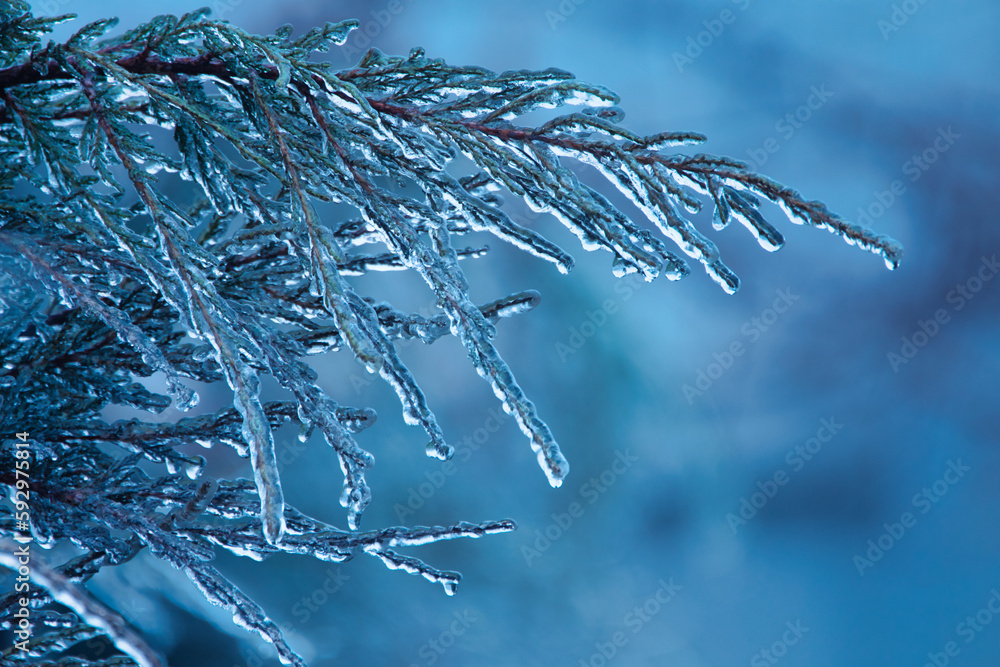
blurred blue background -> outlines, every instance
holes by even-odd
[[[704,215],[697,219],[744,282],[736,296],[727,296],[699,269],[681,283],[616,281],[606,254],[587,254],[556,222],[508,199],[512,215],[562,243],[579,261],[571,275],[493,242],[488,257],[465,264],[478,303],[530,287],[544,296],[537,310],[501,324],[498,345],[573,466],[563,488],[551,489],[515,423],[490,421],[499,406],[454,339],[401,348],[458,453],[451,474],[424,453],[423,432],[404,425],[394,393],[345,357],[317,361],[323,384],[340,403],[377,408],[380,422],[359,439],[378,461],[368,476],[375,496],[362,528],[514,518],[516,533],[414,548],[412,555],[465,575],[457,596],[363,556],[339,565],[282,556],[260,563],[220,555],[219,567],[291,631],[292,644],[315,665],[810,665],[988,665],[1000,652],[1000,549],[997,435],[1000,281],[990,260],[1000,248],[997,220],[1000,6],[986,1],[686,2],[554,0],[484,3],[432,0],[356,2],[216,0],[215,14],[256,33],[290,22],[298,33],[322,21],[358,17],[363,28],[329,57],[346,69],[370,44],[395,55],[423,45],[429,56],[495,69],[559,67],[620,93],[627,127],[641,134],[688,129],[709,135],[705,151],[750,161],[766,174],[902,242],[907,250],[899,271],[823,231],[790,225],[776,208],[766,212],[787,237],[786,248],[770,256],[740,227],[713,233]],[[277,665],[268,647],[202,601],[194,586],[150,557],[93,581],[99,594],[131,600],[124,611],[176,665]],[[341,526],[340,471],[328,448],[314,440],[303,455],[287,455],[282,470],[287,499],[303,511]],[[34,4],[43,13],[73,12],[88,20],[116,14],[127,28],[158,13],[191,11],[205,1],[52,0]],[[365,291],[416,311],[433,301],[410,276],[389,275],[359,283]],[[247,476],[247,463],[218,453],[211,474]],[[293,432],[280,432],[279,448],[296,443]],[[208,397],[205,408],[224,404],[226,397]]]

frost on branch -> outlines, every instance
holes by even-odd
[[[453,590],[459,578],[392,549],[514,529],[510,522],[356,532],[371,495],[365,476],[374,459],[355,438],[376,419],[372,410],[343,406],[322,390],[306,357],[345,349],[396,390],[406,422],[424,429],[428,455],[446,459],[454,452],[423,393],[396,351],[397,340],[416,338],[427,344],[448,333],[461,340],[474,366],[525,433],[551,486],[560,486],[569,469],[559,446],[492,343],[499,320],[533,309],[540,297],[529,291],[475,305],[461,265],[487,253],[484,233],[550,262],[564,274],[574,266],[570,252],[511,219],[500,196],[519,198],[535,211],[550,213],[578,237],[584,249],[610,252],[613,273],[680,279],[693,259],[728,293],[740,284],[713,244],[688,218],[710,202],[717,231],[736,219],[769,252],[782,247],[782,235],[759,212],[762,200],[778,205],[792,222],[824,228],[896,265],[902,252],[896,242],[844,221],[816,203],[728,158],[673,151],[705,140],[693,131],[640,136],[624,128],[616,94],[559,70],[497,72],[447,64],[416,49],[403,58],[370,51],[355,68],[337,72],[309,56],[343,42],[356,21],[322,25],[293,40],[290,28],[259,38],[201,12],[159,18],[113,38],[101,38],[116,22],[90,23],[64,43],[42,46],[40,36],[63,18],[37,18],[18,0],[0,10],[0,423],[4,443],[17,431],[31,432],[37,485],[30,531],[45,546],[69,540],[86,554],[56,569],[76,584],[146,548],[187,574],[209,599],[233,611],[236,622],[270,640],[288,664],[300,662],[262,611],[209,565],[214,546],[256,559],[281,551],[340,561],[359,550]],[[304,441],[317,432],[336,453],[344,478],[340,502],[347,510],[347,532],[304,516],[285,503],[276,463],[274,429],[296,421]],[[434,291],[439,312],[416,316],[358,291],[352,279],[371,271],[411,271]],[[225,382],[233,394],[232,408],[168,423],[102,420],[103,408],[118,404],[158,413],[171,403],[186,411],[198,402],[187,381]],[[204,459],[181,452],[190,443],[229,445],[249,460],[253,481],[204,481]],[[631,217],[572,171],[573,164],[590,164],[631,203]],[[273,377],[290,400],[263,403],[260,377]],[[134,380],[155,373],[166,378],[167,398]],[[327,201],[355,209],[349,219],[323,219]],[[43,582],[31,595],[39,609],[58,595]],[[137,466],[143,460],[166,465],[166,476],[152,478]],[[536,127],[521,119],[536,110],[558,110]],[[59,628],[86,633],[86,617]],[[4,470],[13,450],[3,444]]]

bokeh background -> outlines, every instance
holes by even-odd
[[[299,33],[322,21],[357,17],[363,27],[328,57],[346,69],[371,45],[397,55],[423,45],[430,56],[499,70],[556,66],[620,93],[628,127],[639,133],[692,129],[709,135],[706,151],[748,160],[766,174],[902,242],[907,250],[899,270],[823,231],[790,225],[775,208],[766,213],[786,235],[786,248],[770,256],[740,227],[712,233],[704,216],[698,218],[744,283],[737,295],[726,296],[699,268],[680,283],[616,281],[606,254],[587,254],[555,221],[508,200],[513,216],[563,243],[579,260],[571,275],[495,243],[488,257],[464,265],[480,303],[523,289],[541,290],[538,309],[502,324],[497,344],[557,437],[573,467],[562,489],[551,489],[515,423],[490,421],[499,406],[453,339],[402,350],[458,452],[453,469],[425,456],[421,431],[404,425],[394,393],[345,357],[316,361],[325,388],[343,404],[375,407],[380,421],[359,440],[378,460],[368,477],[375,495],[363,528],[514,518],[516,533],[414,548],[410,553],[465,577],[457,595],[362,556],[341,565],[284,557],[260,563],[221,555],[218,566],[291,630],[292,644],[315,665],[785,665],[992,665],[1000,651],[1000,501],[997,427],[1000,281],[990,260],[998,251],[1000,6],[988,1],[846,0],[835,2],[527,0],[489,3],[425,0],[363,2],[215,0],[215,14],[256,33],[290,22]],[[151,557],[95,578],[91,588],[117,605],[176,666],[273,665],[273,652],[202,600],[192,584]],[[282,466],[287,499],[305,512],[343,526],[339,470],[332,454],[315,439],[304,452],[284,455]],[[194,10],[205,1],[51,0],[34,4],[37,12],[121,17],[124,28],[161,13]],[[434,302],[412,276],[376,276],[362,289],[415,311]],[[213,450],[211,474],[247,476],[247,463]],[[280,432],[279,452],[297,443],[292,432]],[[207,395],[204,409],[223,406],[228,397]]]

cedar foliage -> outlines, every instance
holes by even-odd
[[[164,16],[110,38],[115,19],[88,24],[64,43],[42,43],[41,37],[65,17],[39,18],[20,0],[0,8],[0,481],[14,499],[18,432],[30,443],[30,524],[20,526],[8,507],[0,512],[0,534],[45,547],[71,543],[81,553],[58,566],[33,558],[30,597],[34,625],[27,652],[5,647],[2,657],[15,663],[110,664],[67,655],[72,645],[102,634],[141,666],[163,662],[113,611],[88,595],[84,583],[102,568],[124,564],[145,549],[187,574],[208,599],[233,611],[235,621],[272,642],[285,664],[304,665],[266,614],[211,565],[215,547],[258,560],[280,551],[340,562],[361,551],[455,591],[459,578],[394,549],[514,530],[513,521],[360,531],[358,522],[371,497],[364,475],[374,459],[356,440],[376,419],[372,409],[342,406],[320,389],[307,357],[345,349],[397,391],[405,421],[426,431],[428,455],[446,460],[453,452],[415,380],[400,360],[394,343],[415,338],[427,344],[449,333],[460,339],[472,362],[528,439],[549,482],[558,487],[569,468],[554,439],[491,342],[499,320],[534,308],[539,294],[523,291],[480,306],[471,302],[461,263],[484,255],[487,247],[460,243],[468,234],[487,233],[568,271],[574,263],[567,251],[508,216],[500,194],[521,199],[535,211],[550,213],[578,236],[584,249],[609,251],[615,274],[675,280],[687,275],[691,259],[728,293],[740,285],[712,242],[686,217],[710,204],[716,231],[736,220],[769,252],[780,248],[784,239],[759,211],[762,200],[779,206],[791,222],[825,229],[897,266],[902,251],[895,242],[849,222],[733,159],[671,150],[705,141],[693,131],[639,136],[624,127],[616,94],[557,69],[501,72],[449,65],[416,49],[403,58],[370,50],[354,68],[338,71],[310,56],[342,43],[358,22],[329,23],[294,38],[288,25],[269,36],[253,36],[203,10],[180,17]],[[275,457],[274,430],[289,421],[298,424],[303,442],[318,433],[340,458],[347,529],[304,515],[284,502]],[[439,312],[431,316],[405,313],[358,292],[350,278],[385,270],[411,272],[435,292]],[[104,421],[102,411],[114,404],[157,413],[171,404],[186,411],[198,402],[186,379],[229,386],[233,407],[172,422]],[[230,446],[249,461],[250,479],[215,479],[204,472],[204,458],[186,453],[192,444]],[[594,167],[641,215],[630,217],[568,168],[574,161]],[[322,201],[350,205],[357,213],[350,219],[324,220],[316,210]],[[577,107],[534,128],[516,121],[533,110]],[[276,379],[289,399],[262,402],[260,376]],[[13,629],[17,594],[0,598],[2,628]],[[165,396],[136,381],[155,375],[165,381]],[[8,539],[2,564],[16,569]],[[181,197],[173,175],[191,183]]]

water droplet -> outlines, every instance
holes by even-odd
[[[196,392],[185,386],[179,383],[175,383],[171,388],[171,394],[174,400],[175,406],[178,410],[186,412],[194,408],[199,403],[200,397]]]
[[[192,480],[197,478],[202,472],[206,463],[206,459],[201,456],[195,456],[189,459],[188,459],[184,467],[185,474]]]

